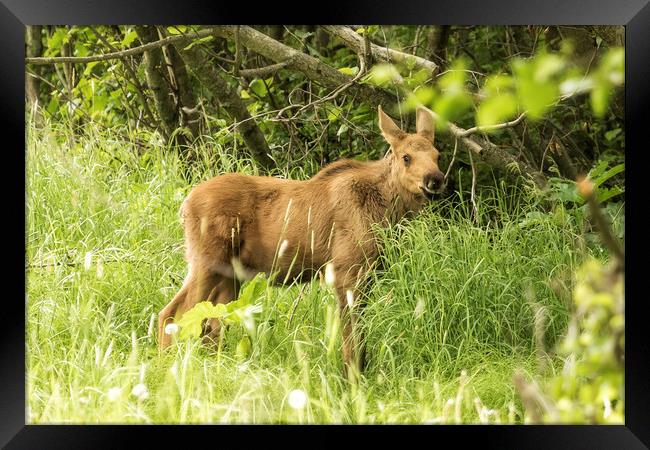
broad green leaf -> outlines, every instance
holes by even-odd
[[[597,201],[600,203],[622,194],[625,192],[623,188],[616,186],[612,188],[599,189],[597,192]]]
[[[264,97],[267,93],[268,92],[266,87],[261,79],[257,78],[253,80],[252,80],[250,84],[249,85],[250,90],[254,92],[257,96],[262,97]]]
[[[564,68],[565,64],[564,60],[559,56],[554,54],[540,54],[535,58],[534,67],[534,74],[535,80],[539,83],[543,83],[549,80],[554,75],[561,71]]]
[[[517,100],[513,94],[508,93],[506,94],[499,95],[486,99],[479,105],[476,116],[476,121],[478,126],[486,126],[495,125],[503,122],[507,119],[513,118],[517,111]]]
[[[440,125],[444,125],[445,121],[453,121],[466,111],[472,106],[472,99],[466,92],[460,92],[444,93],[435,100],[433,109],[441,116],[442,120]]]
[[[390,82],[401,80],[401,76],[396,68],[391,64],[378,64],[373,67],[370,72],[370,81],[376,84],[381,86],[386,84]]]
[[[127,47],[133,42],[137,39],[137,33],[134,29],[126,34],[121,43],[123,47]]]
[[[223,318],[226,313],[226,306],[222,304],[213,305],[210,301],[204,301],[198,303],[192,308],[184,313],[177,323],[180,328],[180,338],[199,337],[201,333],[203,320],[210,318]]]
[[[599,186],[609,179],[622,172],[625,170],[625,163],[620,164],[615,166],[605,172],[592,180],[595,186]]]

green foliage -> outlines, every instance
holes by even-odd
[[[543,421],[557,423],[624,424],[624,304],[623,277],[612,265],[606,266],[596,260],[589,260],[576,273],[576,284],[573,294],[573,300],[575,311],[569,326],[567,335],[559,345],[559,353],[565,360],[564,368],[560,373],[545,383],[545,391],[551,402],[544,412]]]
[[[218,319],[224,323],[229,324],[241,324],[247,332],[254,337],[256,328],[255,325],[255,315],[262,311],[262,307],[260,303],[255,303],[265,292],[267,288],[267,281],[264,274],[258,274],[255,278],[244,284],[241,290],[239,298],[226,304],[218,304],[214,305],[208,301],[203,301],[198,303],[192,308],[183,314],[181,318],[177,323],[180,328],[180,338],[195,338],[201,335],[203,320],[210,319]]]

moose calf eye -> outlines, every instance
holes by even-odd
[[[408,165],[410,163],[411,159],[409,155],[405,155],[404,154],[403,159],[406,165]]]

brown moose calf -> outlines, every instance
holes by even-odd
[[[239,286],[233,263],[251,273],[275,271],[278,280],[297,279],[308,281],[318,269],[331,262],[334,268],[335,286],[342,318],[343,356],[346,367],[360,362],[353,337],[355,291],[376,258],[378,251],[372,231],[372,224],[393,224],[406,214],[418,210],[442,188],[444,177],[438,166],[439,153],[434,146],[434,123],[429,112],[422,108],[417,109],[416,134],[404,133],[379,107],[379,128],[393,151],[382,160],[365,162],[342,160],[330,164],[309,180],[299,181],[235,174],[218,176],[195,187],[182,204],[181,215],[184,225],[188,273],[181,289],[171,301],[159,314],[159,346],[161,350],[171,343],[171,335],[165,333],[165,326],[201,301],[209,300],[214,303],[227,303],[237,297]],[[212,339],[218,335],[220,328],[218,320],[212,319],[204,331],[204,339]]]

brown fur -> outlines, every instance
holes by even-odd
[[[371,228],[373,224],[392,224],[406,214],[419,210],[426,201],[422,186],[434,178],[441,182],[441,173],[437,166],[438,152],[433,145],[433,124],[430,114],[421,108],[417,112],[417,134],[403,133],[379,107],[380,127],[393,152],[383,160],[366,162],[341,160],[328,165],[310,180],[300,181],[232,174],[218,176],[195,187],[182,204],[181,213],[185,230],[186,258],[189,268],[184,284],[176,296],[159,314],[159,345],[162,350],[172,338],[164,332],[165,325],[201,301],[209,300],[215,303],[226,303],[237,297],[239,287],[232,259],[237,259],[248,273],[279,271],[277,280],[294,279],[307,280],[329,262],[333,263],[336,289],[343,321],[343,354],[346,365],[356,362],[352,334],[355,318],[356,303],[350,309],[348,290],[356,300],[359,284],[377,256],[378,251]],[[219,334],[219,321],[213,320],[204,338],[211,339]],[[284,250],[280,256],[278,250],[285,240]],[[411,159],[407,162],[403,159],[406,154]]]

